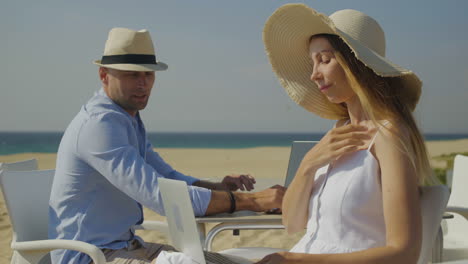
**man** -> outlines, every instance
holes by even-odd
[[[283,187],[278,186],[256,193],[231,193],[238,188],[251,190],[255,181],[250,175],[227,175],[222,182],[216,183],[204,181],[185,175],[175,170],[156,153],[148,140],[139,112],[146,107],[155,79],[155,71],[167,70],[167,65],[157,61],[150,35],[146,30],[136,31],[123,28],[115,28],[110,31],[102,59],[94,62],[100,66],[99,75],[103,88],[88,101],[66,129],[58,151],[56,171],[51,193],[49,216],[49,234],[50,238],[79,240],[93,244],[103,249],[107,260],[117,263],[125,259],[132,259],[131,263],[149,263],[165,246],[157,244],[145,243],[135,235],[132,226],[143,222],[142,205],[160,214],[164,214],[157,178],[162,177],[180,180],[187,182],[195,214],[199,216],[238,210],[264,211],[273,208],[280,208],[284,191]],[[87,255],[67,250],[61,250],[52,252],[53,263],[89,263],[90,259]]]

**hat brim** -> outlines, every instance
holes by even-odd
[[[102,65],[101,60],[97,60],[93,62],[94,64],[102,67],[120,70],[129,71],[164,71],[168,69],[168,65],[162,62],[158,61],[157,64],[103,64]]]
[[[307,110],[327,119],[341,119],[347,117],[346,109],[340,105],[331,103],[310,78],[313,68],[309,58],[308,43],[311,36],[321,34],[339,35],[349,47],[357,58],[378,75],[384,77],[402,77],[405,84],[405,89],[413,89],[409,92],[413,109],[420,97],[421,82],[417,76],[412,72],[391,62],[335,27],[334,23],[325,15],[317,12],[303,4],[286,4],[275,11],[266,22],[263,32],[263,38],[265,49],[273,69],[289,96],[298,104]]]

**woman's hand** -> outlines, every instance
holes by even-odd
[[[291,263],[293,262],[292,258],[294,253],[288,252],[278,252],[266,256],[261,260],[256,263],[257,264],[284,264]]]
[[[333,129],[326,133],[324,137],[305,155],[301,163],[300,167],[306,166],[307,167],[316,169],[325,166],[325,165],[334,161],[344,154],[368,148],[367,147],[369,142],[376,129],[368,129],[366,126],[349,124]]]
[[[287,232],[290,234],[303,230],[306,226],[308,219],[309,200],[313,189],[316,171],[320,168],[332,162],[344,154],[366,148],[370,139],[375,129],[369,129],[365,126],[351,124],[335,128],[331,130],[306,154],[301,162],[296,174],[287,191],[284,197],[282,207],[283,212],[282,216],[283,224],[286,228]]]

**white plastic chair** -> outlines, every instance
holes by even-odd
[[[439,185],[435,186],[428,186],[422,187],[421,203],[422,219],[422,242],[420,256],[417,264],[426,264],[430,262],[436,263],[441,261],[442,247],[442,235],[440,227],[441,222],[450,194],[447,186],[443,185]]]
[[[453,181],[451,194],[446,211],[453,215],[455,218],[444,220],[443,224],[444,236],[444,243],[443,260],[446,261],[459,260],[464,259],[468,261],[468,194],[467,190],[468,182],[468,156],[457,155],[454,160]]]
[[[468,222],[463,216],[453,213],[452,212],[453,218],[444,220],[443,227],[444,234],[443,237],[443,250],[442,257],[443,261],[447,261],[464,260],[468,261]]]
[[[37,159],[28,159],[30,160],[26,160],[10,163],[0,163],[0,170],[11,171],[24,171],[37,170],[38,168],[38,164]]]
[[[464,259],[464,260],[453,261],[449,261],[445,262],[444,260],[444,262],[440,262],[440,264],[468,264],[468,260]]]
[[[456,155],[454,162],[452,187],[451,196],[447,208],[447,212],[450,212],[460,214],[468,220],[468,192],[465,190],[468,185],[468,156]]]
[[[65,249],[76,250],[88,254],[96,264],[105,263],[105,258],[101,250],[95,246],[81,241],[61,240],[54,240],[48,239],[48,206],[51,187],[54,174],[54,170],[45,170],[39,171],[2,171],[0,177],[0,182],[9,214],[13,230],[13,235],[11,247],[14,252],[11,263],[39,263],[40,260],[51,251],[55,249]]]
[[[105,263],[105,258],[101,250],[95,246],[82,241],[55,239],[48,239],[48,213],[50,192],[54,175],[54,170],[19,171],[6,171],[0,171],[0,184],[9,214],[13,230],[13,235],[11,247],[14,252],[11,263],[19,264],[28,263],[50,263],[49,252],[56,249],[66,249],[79,251],[88,254],[96,264]],[[145,221],[142,225],[134,227],[138,229],[157,230],[162,232],[168,234],[167,224],[159,221]]]

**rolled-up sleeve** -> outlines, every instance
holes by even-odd
[[[112,113],[97,114],[93,115],[81,126],[77,143],[76,149],[79,156],[94,168],[116,187],[130,197],[137,201],[141,204],[162,215],[165,215],[163,207],[157,179],[161,177],[183,180],[190,184],[196,179],[192,177],[186,176],[172,169],[172,167],[163,161],[157,153],[153,152],[149,158],[149,163],[140,155],[138,150],[129,141],[134,135],[131,121],[123,114],[110,112]],[[207,189],[190,186],[189,191],[195,214],[198,216],[204,215],[208,206],[211,196],[211,191]]]

